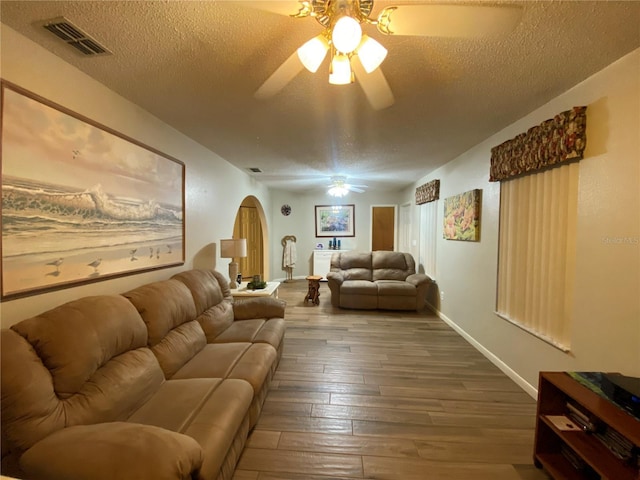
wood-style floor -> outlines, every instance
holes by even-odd
[[[287,328],[284,353],[257,425],[251,434],[234,476],[234,480],[315,480],[364,478],[414,480],[547,480],[547,476],[532,465],[535,401],[433,313],[340,310],[332,308],[327,283],[321,284],[320,306],[304,303],[308,282],[300,280],[280,285],[279,297],[287,301],[286,318]]]

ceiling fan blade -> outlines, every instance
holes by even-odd
[[[275,95],[295,77],[304,67],[296,50],[287,60],[278,67],[275,71],[260,87],[254,94],[254,97],[258,99],[266,99]]]
[[[353,187],[355,186],[349,185],[351,186],[347,186],[348,189],[353,192],[360,193],[364,193],[364,190],[359,188]]]
[[[351,62],[352,68],[358,81],[362,88],[371,106],[376,110],[380,110],[391,106],[395,100],[392,92],[385,77],[379,67],[372,72],[367,74],[362,64],[357,55],[353,55]]]
[[[402,5],[383,9],[378,18],[378,30],[384,34],[393,35],[408,35],[450,37],[462,37],[471,38],[505,34],[514,29],[522,17],[522,8],[518,6],[492,6],[470,5],[440,5],[424,4],[422,5]]]
[[[304,2],[300,0],[291,0],[273,1],[267,0],[263,1],[259,0],[254,0],[250,1],[235,1],[229,2],[252,8],[270,12],[282,15],[297,17],[305,17],[309,15],[312,10],[308,2]]]

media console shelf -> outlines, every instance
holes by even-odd
[[[539,383],[534,454],[534,463],[538,468],[542,468],[556,480],[640,480],[637,456],[640,448],[640,421],[604,397],[586,387],[564,372],[540,372]],[[622,437],[625,444],[631,445],[635,452],[631,459],[625,460],[616,455],[598,438],[597,433],[602,434],[607,431],[618,438]],[[575,421],[576,416],[586,420],[587,428]],[[560,420],[565,416],[568,420],[565,425]],[[579,428],[570,428],[576,424]],[[573,417],[569,412],[573,409]]]

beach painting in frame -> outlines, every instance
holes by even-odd
[[[184,164],[118,133],[11,84],[2,82],[1,166],[2,170],[2,276],[2,298],[18,297],[138,272],[184,264]]]
[[[461,194],[446,198],[444,201],[444,224],[443,237],[448,240],[479,241],[480,235],[481,189],[475,189]]]

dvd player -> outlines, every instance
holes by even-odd
[[[640,419],[640,378],[626,376],[616,373],[603,373],[601,387],[606,396],[618,405],[628,411],[637,418]]]

